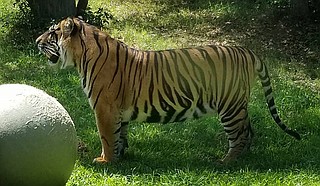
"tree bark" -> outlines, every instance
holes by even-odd
[[[79,0],[77,6],[76,16],[83,16],[86,8],[87,8],[88,2],[88,0]]]
[[[60,19],[67,16],[72,16],[76,15],[76,11],[75,0],[27,0],[31,9],[31,10],[36,17],[43,19]]]
[[[291,0],[292,11],[292,15],[295,17],[300,18],[307,18],[309,17],[311,13],[309,7],[309,0]]]

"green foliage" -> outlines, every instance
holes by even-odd
[[[10,43],[14,46],[19,49],[21,49],[26,46],[24,44],[29,43],[33,40],[33,36],[37,33],[37,28],[38,30],[40,26],[44,26],[39,24],[33,16],[27,2],[25,1],[15,1],[7,8],[12,11],[5,18],[1,18],[3,19],[3,23],[0,27],[7,32],[7,34],[5,38],[5,42]]]
[[[84,14],[84,18],[88,23],[96,26],[100,28],[104,26],[109,24],[111,20],[113,20],[114,17],[113,16],[107,9],[99,7],[97,10],[91,10],[93,9],[89,6],[88,6]]]
[[[29,5],[26,0],[14,0],[11,4],[13,5],[9,6],[17,11],[12,12],[12,14],[8,14],[6,19],[4,19],[3,24],[0,26],[8,28],[9,26],[8,33],[5,39],[19,49],[24,48],[26,43],[30,43],[30,45],[33,45],[34,40],[42,31],[46,29],[53,24],[58,22],[60,20],[55,20],[53,19],[49,20],[37,17],[31,10]],[[92,10],[90,6],[85,10],[84,19],[91,24],[101,27],[108,25],[111,20],[113,20],[113,15],[105,8],[99,8],[96,10]]]

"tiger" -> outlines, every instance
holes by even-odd
[[[152,123],[163,123],[180,122],[189,119],[212,115],[216,112],[227,136],[229,148],[225,156],[219,160],[223,163],[228,163],[234,161],[250,147],[253,133],[248,114],[248,104],[251,90],[257,75],[261,82],[269,110],[274,121],[283,131],[297,139],[301,139],[299,133],[289,128],[281,121],[276,108],[267,67],[257,56],[253,51],[239,46],[223,46],[213,45],[155,51],[135,49],[112,37],[107,33],[77,17],[67,17],[51,27],[36,39],[36,43],[40,51],[45,54],[51,64],[57,65],[60,58],[61,70],[70,66],[76,68],[80,76],[80,83],[92,109],[93,109],[102,147],[101,155],[93,160],[98,163],[114,162],[122,158],[128,146],[128,123],[132,121]]]

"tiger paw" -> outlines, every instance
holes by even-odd
[[[218,160],[219,163],[225,165],[229,164],[238,160],[236,159],[240,156],[237,154],[233,154],[229,153],[227,154],[226,154],[224,158]]]
[[[104,164],[108,163],[108,159],[107,161],[104,157],[98,157],[94,159],[93,162],[94,163],[100,164]]]

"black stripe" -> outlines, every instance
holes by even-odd
[[[203,99],[203,95],[204,97],[203,92],[201,88],[199,91],[199,98],[197,102],[197,108],[199,108],[202,113],[205,114],[207,113],[207,111],[204,107]]]
[[[147,117],[146,122],[152,123],[153,122],[159,122],[161,121],[161,117],[159,113],[153,105],[151,107],[151,113],[149,117]]]
[[[124,76],[120,75],[120,81],[118,90],[117,94],[116,99],[118,99],[120,95],[120,92],[123,86],[123,77]],[[123,96],[123,95],[122,94],[122,96]]]
[[[125,73],[126,71],[126,70],[128,62],[129,52],[129,48],[126,48],[125,53],[125,59],[123,69]],[[132,50],[131,48],[130,50]]]
[[[176,122],[180,122],[186,120],[186,118],[181,118],[186,115],[184,114],[189,110],[187,109],[183,109],[176,117],[174,121]]]
[[[189,69],[187,66],[187,63],[192,61],[187,60],[189,61],[186,61],[184,60],[180,53],[177,53],[177,54],[180,58],[181,59],[180,61],[186,72],[186,74],[188,74],[190,79],[191,79],[192,82],[189,82],[188,85],[190,85],[190,83],[194,83],[192,84],[194,85],[196,90],[197,90],[198,93],[199,91],[199,87],[198,82],[197,82],[193,79],[194,77],[189,75],[191,74],[190,71],[191,70],[193,69]],[[202,71],[201,69],[200,72]]]
[[[270,87],[269,89],[265,91],[265,97],[266,97],[272,93],[272,88]]]
[[[109,47],[108,40],[106,37],[106,52],[107,52],[105,60],[104,59],[103,63],[100,68],[96,74],[96,75],[93,80],[91,84],[92,85],[94,85],[95,82],[97,78],[100,73],[100,72],[103,68],[104,66],[107,62],[109,54]],[[91,97],[93,86],[91,86],[90,91],[89,89],[88,97]]]
[[[154,60],[154,66],[155,72],[156,82],[159,82],[159,72],[157,71],[161,70],[159,68],[159,63],[163,63],[163,53],[159,53],[160,55],[160,59],[158,62],[157,53],[155,53]]]
[[[216,105],[215,101],[213,97],[213,92],[210,92],[210,98],[209,105],[211,109],[216,109]]]
[[[93,85],[94,85],[97,78],[100,73],[100,72],[103,68],[106,63],[106,61],[103,61],[103,63],[100,68],[96,74],[96,75],[93,80],[91,84],[92,85],[89,91],[88,96],[89,97],[91,97]]]
[[[86,83],[87,79],[87,72],[88,68],[87,70],[88,65],[86,64],[91,63],[89,62],[93,59],[91,58],[87,60],[84,67],[83,72],[84,70],[84,80],[83,84],[84,82],[84,87],[88,86],[87,85]],[[87,50],[88,52],[88,49]]]
[[[250,83],[250,74],[253,72],[249,72],[249,66],[255,64],[255,59],[253,55],[252,57],[252,52],[248,50],[247,51],[247,55],[248,53],[251,57],[252,58],[247,60],[247,62],[246,60],[244,64],[246,65],[244,69],[244,73],[245,71],[244,75],[246,78],[246,82],[248,86],[247,89],[250,90],[251,90]]]
[[[93,33],[94,37],[94,38],[99,49],[99,54],[92,66],[91,71],[89,78],[89,84],[88,86],[93,86],[94,85],[94,81],[91,81],[92,76],[93,76],[93,74],[95,71],[96,65],[98,61],[102,55],[103,53],[103,49],[100,44],[99,41],[99,33],[94,31]],[[91,90],[89,95],[88,93],[88,97],[92,96],[91,95]],[[90,81],[91,83],[91,85],[90,85]],[[95,78],[94,79],[95,81]]]
[[[163,67],[163,70],[161,71],[162,73],[162,79],[163,81],[167,81],[167,79],[171,79],[169,80],[174,81],[173,75],[171,74],[173,74],[171,70],[175,68],[170,67],[172,66],[171,65],[165,55],[165,58],[162,57],[163,54],[159,52],[161,59],[160,57],[160,61]],[[164,75],[164,72],[167,72],[169,76],[169,77]],[[157,54],[156,52],[155,54]],[[165,68],[167,69],[164,69]]]
[[[149,93],[148,91],[149,97],[149,101],[152,106],[153,106],[153,99],[154,85],[153,78],[154,74],[152,69],[151,71],[151,75],[150,75],[151,77],[149,87]],[[155,58],[153,59],[155,59],[154,63],[156,64],[157,63],[157,59],[155,54]],[[156,70],[157,72],[157,69]]]
[[[143,82],[142,84],[141,80],[139,80],[139,86],[138,93],[137,97],[139,98],[141,94]]]
[[[133,95],[132,99],[133,97],[132,102],[131,104],[135,106],[137,106],[137,102],[138,98],[136,96],[136,91],[133,91]]]
[[[253,52],[252,50],[247,50],[247,53],[250,55],[253,66],[254,66],[255,63],[257,58],[256,57],[256,56]]]
[[[173,80],[174,79],[173,75],[172,70],[174,70],[173,66],[171,65],[170,64],[165,55],[165,58],[162,57],[163,54],[161,52],[161,59],[160,59],[162,63],[162,64],[166,66],[166,71],[167,71],[170,78],[171,79]]]
[[[120,44],[121,43],[117,42],[116,54],[116,58],[115,65],[116,63],[115,71],[113,75],[113,77],[108,87],[109,90],[110,87],[113,83],[118,72],[119,68],[119,65],[120,61],[119,63],[120,48]],[[127,48],[124,49],[127,50]]]
[[[137,108],[135,105],[134,110],[132,113],[130,120],[134,120],[137,119],[138,113],[138,106]]]
[[[120,94],[120,91],[123,90],[122,93],[122,97],[121,106],[124,100],[124,90],[125,92],[124,87],[125,82],[123,80],[123,71],[121,71],[120,79],[120,83],[118,91],[116,98],[117,100]],[[130,49],[126,48],[125,53],[125,57],[124,66],[123,70],[125,71],[127,63],[128,57],[128,50]]]
[[[139,63],[139,69],[138,73],[139,71],[139,76],[136,76],[140,78],[138,78],[139,80],[140,85],[141,83],[141,81],[144,74],[142,68],[143,70],[144,65],[144,61],[146,56],[145,57],[145,53],[147,53],[148,55],[149,52],[144,52],[142,53],[143,55],[140,62]]]
[[[175,89],[174,92],[176,95],[176,97],[178,101],[179,105],[185,108],[190,108],[192,103],[189,99],[186,98],[181,95],[179,95],[179,94]]]
[[[223,98],[222,96],[226,95],[224,94],[225,90],[225,85],[227,73],[227,69],[226,64],[227,66],[226,56],[224,50],[225,48],[220,46],[219,49],[220,47],[220,53],[219,58],[223,67],[222,68],[222,72],[219,73],[222,73],[222,80],[221,87],[217,87],[217,89],[221,89],[221,92],[218,92],[219,96],[217,101],[218,103],[218,110],[222,110],[224,105]]]
[[[82,60],[83,61],[83,65],[81,66],[83,66],[81,70],[83,71],[83,85],[82,85],[84,89],[86,86],[86,79],[87,65],[85,64],[89,63],[90,59],[87,61],[87,53],[89,49],[85,49]]]
[[[202,51],[204,52],[206,56],[206,60],[208,63],[210,67],[211,73],[209,73],[211,77],[210,80],[213,85],[211,86],[212,94],[214,93],[213,91],[215,91],[215,96],[211,95],[211,99],[210,104],[211,102],[211,108],[212,108],[216,109],[217,105],[218,87],[217,73],[215,65],[215,63],[211,57],[211,55],[214,56],[214,55],[218,56],[218,51],[216,46],[211,46],[209,47],[215,51],[215,52],[210,55],[207,50]],[[214,101],[214,105],[213,103]]]
[[[134,88],[136,81],[139,81],[137,78],[138,67],[141,65],[141,61],[143,60],[143,51],[139,57],[138,61],[137,61],[135,70],[133,76],[133,81],[132,88]]]
[[[82,39],[80,33],[79,36],[81,46],[81,50],[84,51],[83,55],[85,55],[86,47],[84,40]],[[81,72],[81,70],[83,70],[82,66],[83,66],[86,59],[82,58],[80,60],[79,72]]]
[[[198,119],[200,117],[198,113],[195,111],[194,110],[193,117],[194,119]]]
[[[231,77],[231,81],[226,84],[226,83],[222,85],[226,87],[227,92],[220,96],[224,96],[224,97],[221,102],[224,103],[226,103],[229,98],[230,100],[231,95],[230,95],[232,90],[233,90],[234,87],[233,87],[235,79],[234,69],[235,63],[239,63],[236,61],[232,60],[231,55],[233,55],[229,52],[231,52],[228,46],[226,49],[228,53],[228,55],[231,59],[230,63],[228,63],[230,66],[231,72],[229,72],[229,73]],[[226,67],[227,69],[227,64]]]
[[[189,99],[194,100],[194,97],[193,97],[191,89],[189,83],[182,73],[180,71],[178,65],[177,57],[176,56],[176,52],[172,51],[168,52],[173,60],[174,66],[176,69],[176,71],[178,75],[178,84],[180,89]]]
[[[224,128],[229,128],[234,126],[241,121],[245,120],[246,118],[247,120],[248,115],[244,116],[243,118],[239,118],[235,120],[234,120],[230,123],[226,125],[223,125]],[[233,118],[235,118],[234,116]]]
[[[116,134],[120,132],[121,130],[121,124],[120,127],[112,134]]]
[[[239,104],[241,103],[238,101],[237,103],[233,103],[231,107],[231,103],[230,106],[226,111],[224,114],[225,115],[221,118],[221,122],[223,123],[226,123],[230,121],[238,115],[241,111],[242,109],[243,111],[243,106]]]
[[[101,136],[101,139],[105,141],[106,142],[109,147],[110,145],[107,139],[103,136]]]
[[[263,63],[261,63],[260,68],[261,69],[257,69],[257,72],[259,73],[259,77],[260,75],[264,70],[264,66]]]
[[[102,92],[104,87],[102,87],[99,91],[98,96],[97,94],[96,99],[94,103],[93,108],[94,110],[96,108],[96,104],[97,104],[100,97],[101,92]]]
[[[267,81],[263,80],[261,82],[262,86],[265,87],[269,87],[271,84],[270,79],[268,77],[264,78],[268,80]]]
[[[172,103],[175,103],[172,92],[171,87],[164,78],[162,81],[162,86],[164,90],[165,95],[167,96]]]
[[[261,81],[266,81],[269,77],[269,75],[267,73],[266,71],[264,76],[261,74],[259,74],[259,79],[260,77]]]
[[[163,97],[159,91],[158,90],[159,102],[162,110],[166,112],[166,115],[164,119],[163,123],[167,123],[171,120],[173,115],[174,115],[175,111],[175,109],[164,100]]]
[[[147,51],[146,61],[145,68],[145,74],[149,73],[148,72],[148,68],[150,61],[150,51]]]
[[[135,60],[136,54],[136,50],[134,50],[134,54],[132,58],[130,63],[129,70],[128,75],[129,73],[128,80],[129,82],[131,79],[131,74],[133,71],[132,72],[132,67],[135,62],[136,65]]]
[[[129,123],[130,122],[121,122],[121,127],[127,126]]]
[[[149,102],[145,101],[144,106],[144,113],[148,113],[148,103]]]
[[[200,65],[193,60],[192,59],[189,53],[185,53],[185,54],[188,58],[192,64],[193,68],[196,68],[200,74],[196,73],[196,75],[200,75],[200,77],[199,81],[202,83],[203,87],[207,88],[206,87],[206,80],[203,70]],[[206,61],[207,61],[209,57],[211,59],[208,54],[206,50],[202,48],[197,48],[197,49],[205,60]]]
[[[244,100],[245,94],[240,95],[240,88],[237,88],[235,94],[234,94],[232,99],[229,104],[227,108],[226,108],[224,113],[221,113],[221,112],[225,106],[225,103],[227,102],[221,102],[221,104],[218,108],[218,114],[221,115],[225,115],[227,111],[228,113],[230,109],[235,106],[239,106],[240,102]],[[230,97],[229,99],[231,99]]]
[[[138,82],[140,85],[142,72],[143,63],[145,56],[145,52],[141,52],[142,55],[141,56],[138,61],[135,71],[134,80]]]

